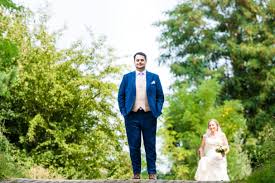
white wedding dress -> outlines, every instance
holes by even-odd
[[[197,170],[195,176],[195,180],[200,181],[229,181],[229,178],[227,172],[227,163],[226,156],[222,157],[221,154],[216,152],[216,149],[218,145],[222,145],[222,138],[216,137],[212,137],[205,135],[204,134],[205,141],[204,152],[204,156],[199,161]]]

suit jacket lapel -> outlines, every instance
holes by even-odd
[[[134,93],[134,97],[136,94],[136,73],[134,70],[132,73],[131,81],[129,82],[132,82],[132,89],[134,90],[132,90]]]
[[[151,77],[151,76],[149,72],[147,70],[146,72],[146,90],[147,92],[150,85]]]

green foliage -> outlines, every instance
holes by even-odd
[[[3,101],[10,96],[10,88],[14,83],[16,79],[17,69],[16,58],[18,55],[18,51],[17,46],[11,39],[7,38],[6,33],[6,28],[9,23],[5,17],[2,12],[5,8],[12,10],[17,8],[13,2],[9,0],[0,0],[0,110],[1,108],[0,117],[0,122],[5,118],[3,113],[9,113],[8,104]],[[3,134],[4,129],[1,123],[0,126],[0,180],[9,178],[22,177],[24,176],[24,172],[22,166],[16,162],[16,158],[13,155],[13,151],[14,149],[7,139]]]
[[[222,112],[227,102],[238,101],[234,106],[243,106],[242,112],[246,120],[242,119],[241,121],[246,121],[247,128],[242,135],[238,135],[240,146],[234,145],[229,157],[229,172],[232,179],[240,179],[251,172],[246,163],[251,162],[252,168],[256,168],[264,162],[268,161],[269,154],[265,152],[262,146],[265,142],[258,139],[262,137],[259,132],[261,132],[267,124],[274,125],[275,97],[274,93],[275,79],[275,50],[274,46],[275,38],[275,23],[274,19],[275,15],[275,8],[273,0],[264,0],[260,1],[256,0],[247,1],[237,0],[188,0],[182,1],[170,11],[166,12],[167,19],[156,24],[161,30],[161,35],[159,40],[162,53],[160,57],[160,61],[169,65],[172,72],[177,78],[173,87],[178,94],[178,87],[183,82],[190,84],[191,88],[198,88],[204,80],[216,78],[220,86],[220,91],[216,100],[221,104],[215,113],[218,117],[222,116]],[[224,130],[232,141],[232,134],[237,133],[236,128],[225,127]],[[232,117],[229,112],[228,120],[219,118],[223,126],[237,117]],[[190,112],[188,118],[193,119],[189,121],[205,121],[206,119],[197,120],[196,113]],[[231,171],[234,167],[244,172],[237,175]],[[175,108],[174,111],[177,115],[177,109],[172,103],[169,108]],[[239,164],[245,164],[244,168],[240,168]],[[197,116],[201,116],[204,112],[200,111]],[[177,108],[182,110],[187,106],[182,107]],[[189,101],[182,99],[182,103]],[[190,172],[188,169],[182,172]],[[176,130],[175,134],[181,133]],[[246,154],[250,155],[247,160]],[[180,106],[181,102],[176,101]],[[222,120],[227,120],[226,124]]]
[[[23,177],[24,176],[24,172],[22,167],[17,163],[12,155],[12,149],[13,149],[11,145],[6,138],[2,133],[2,129],[0,129],[0,180],[11,178],[19,177]]]
[[[0,97],[4,97],[8,95],[9,95],[9,88],[14,82],[16,78],[16,66],[17,66],[16,62],[16,58],[18,55],[18,51],[17,46],[14,42],[7,38],[6,33],[6,29],[9,23],[5,17],[1,12],[4,9],[0,7],[0,23],[1,21],[0,30]],[[0,4],[1,6],[1,1]]]
[[[253,173],[248,177],[247,182],[251,183],[262,182],[274,182],[275,178],[274,174],[275,170],[275,132],[274,123],[273,125],[267,124],[259,134],[258,137],[257,141],[254,146],[250,144],[250,148],[254,148],[252,149],[254,150],[249,152],[254,152],[251,155],[254,160],[255,158],[255,162],[254,166],[256,167]]]
[[[265,183],[274,183],[275,178],[274,174],[275,170],[275,166],[274,165],[275,161],[268,163],[256,169],[255,172],[252,173],[251,176],[248,177],[246,181],[248,183],[260,183],[258,182]]]
[[[250,153],[250,158],[254,160],[252,166],[256,168],[256,171],[263,169],[265,169],[264,166],[270,164],[275,164],[275,147],[275,129],[273,124],[273,126],[267,123],[266,125],[260,133],[259,131],[258,138],[249,138],[246,143],[246,147]]]
[[[24,176],[23,170],[20,168],[19,168],[17,164],[10,155],[5,154],[7,153],[0,152],[0,180],[11,178],[19,178]]]
[[[241,137],[244,133],[246,129],[245,119],[242,114],[243,108],[239,101],[225,101],[222,105],[217,102],[221,86],[214,80],[206,80],[197,88],[190,89],[187,85],[183,85],[176,88],[173,94],[168,98],[169,104],[164,113],[164,125],[160,134],[163,134],[165,142],[164,149],[164,153],[168,155],[173,164],[170,174],[174,175],[174,178],[179,179],[193,179],[199,158],[197,154],[197,150],[200,145],[202,136],[206,131],[208,122],[212,117],[218,120],[229,141],[231,151],[228,156],[231,157],[228,159],[229,165],[229,174],[231,179],[234,180],[243,178],[249,174],[251,170],[247,156],[244,152],[241,145]]]
[[[0,131],[0,152],[10,152],[11,150],[11,148],[9,142],[3,134],[2,131],[3,131],[1,126]]]
[[[114,63],[116,59],[111,48],[107,46],[104,38],[91,35],[91,42],[89,46],[85,45],[78,41],[66,49],[56,49],[57,34],[48,34],[44,20],[37,24],[33,24],[31,30],[27,23],[33,20],[28,13],[20,12],[13,16],[8,14],[0,21],[7,22],[4,27],[7,39],[17,46],[18,54],[16,61],[18,67],[17,80],[15,84],[9,87],[10,97],[3,98],[1,105],[7,107],[0,114],[2,123],[6,129],[5,133],[9,140],[33,159],[34,163],[56,171],[69,179],[115,178],[129,176],[130,168],[128,156],[122,149],[125,143],[124,129],[122,122],[119,118],[117,109],[114,107],[116,87],[115,81],[120,71],[120,67]]]
[[[11,0],[0,0],[0,9],[1,7],[2,6],[9,9],[19,9],[19,7],[15,5],[17,4],[13,3],[13,1]]]
[[[250,163],[251,163],[246,151],[245,151],[243,147],[244,145],[243,138],[244,140],[244,133],[241,131],[239,131],[234,134],[234,139],[233,143],[230,144],[230,152],[227,157],[228,171],[229,174],[231,179],[239,181],[244,179],[249,175],[250,175],[252,170],[251,167]]]
[[[156,25],[161,28],[162,33],[160,39],[160,43],[163,50],[160,58],[160,62],[168,63],[174,75],[184,79],[190,83],[197,84],[203,79],[210,77],[218,77],[222,87],[222,92],[221,99],[226,100],[235,99],[240,100],[245,108],[245,115],[249,130],[255,134],[266,124],[264,122],[272,123],[274,117],[275,101],[274,91],[275,81],[275,62],[274,58],[275,53],[274,42],[275,41],[274,22],[275,13],[274,8],[274,1],[270,0],[266,0],[258,1],[254,0],[250,1],[228,0],[224,1],[200,0],[181,1],[173,10],[167,12],[168,19],[160,22]]]
[[[272,127],[268,122],[261,132],[259,132],[257,146],[256,146],[257,148],[256,153],[257,151],[256,158],[258,163],[257,166],[261,166],[265,163],[270,163],[272,160],[275,164],[274,159],[275,161],[275,128],[274,123]]]

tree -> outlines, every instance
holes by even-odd
[[[161,46],[163,53],[160,58],[160,62],[169,63],[172,73],[190,83],[197,84],[203,79],[209,77],[218,76],[223,88],[221,98],[223,100],[237,99],[241,101],[245,108],[245,117],[247,117],[249,130],[254,134],[261,130],[266,123],[270,123],[274,120],[275,102],[274,88],[275,84],[275,50],[274,46],[275,38],[274,1],[270,0],[253,0],[249,1],[245,0],[188,0],[180,3],[172,10],[167,12],[168,19],[160,22],[157,24],[161,29],[162,33],[160,39]]]
[[[18,54],[17,45],[13,42],[7,38],[6,33],[6,29],[5,29],[8,24],[8,23],[5,17],[2,12],[3,11],[5,10],[9,12],[16,8],[16,6],[12,1],[8,0],[0,0],[0,20],[2,23],[0,27],[0,97],[3,97],[9,94],[8,88],[13,82],[15,78],[16,72],[16,61],[15,61]]]
[[[7,38],[17,45],[18,55],[16,62],[18,66],[18,74],[16,84],[10,87],[10,96],[2,100],[9,108],[1,113],[2,118],[1,123],[6,129],[5,134],[11,143],[18,147],[29,156],[33,158],[34,162],[47,168],[54,169],[67,178],[104,178],[109,177],[114,178],[126,176],[130,171],[128,157],[122,149],[125,142],[123,127],[121,120],[117,117],[118,112],[114,106],[116,86],[114,82],[120,71],[120,67],[114,63],[115,57],[112,49],[106,46],[105,39],[91,34],[91,44],[87,47],[79,41],[73,44],[69,49],[56,49],[56,43],[57,35],[48,33],[46,27],[46,22],[42,20],[39,24],[33,24],[31,29],[27,22],[32,21],[32,16],[25,12],[20,12],[15,15],[5,15],[5,28]]]
[[[0,0],[0,60],[0,110],[1,108],[0,117],[0,122],[1,122],[5,119],[5,114],[9,113],[9,105],[4,102],[10,95],[10,87],[14,84],[16,80],[17,70],[17,66],[16,59],[18,55],[18,49],[16,44],[6,36],[6,27],[8,24],[8,22],[2,11],[5,11],[9,13],[12,11],[18,11],[19,9],[12,1],[6,0]],[[24,174],[23,168],[15,160],[14,155],[12,151],[13,147],[9,142],[5,136],[3,135],[2,131],[6,131],[2,125],[2,123],[0,123],[0,180],[9,178],[14,177],[22,177]]]
[[[264,129],[265,125],[274,130],[274,122],[275,100],[274,89],[275,83],[275,51],[274,44],[275,40],[274,17],[274,1],[270,0],[253,0],[249,1],[245,0],[188,0],[180,3],[173,9],[167,12],[168,18],[157,23],[161,30],[160,42],[163,55],[160,56],[160,61],[169,65],[172,72],[177,79],[172,88],[180,86],[184,83],[189,83],[189,87],[194,88],[198,88],[205,79],[216,78],[221,86],[221,91],[217,100],[220,106],[224,101],[239,100],[244,108],[243,112],[248,130],[241,140],[243,142],[241,148],[246,149],[251,161],[252,168],[256,168],[259,163],[259,158],[257,154],[261,153],[262,149],[255,148],[259,145],[263,145],[259,135]],[[268,151],[269,155],[272,155],[272,151]],[[229,160],[229,163],[234,161]]]
[[[16,59],[18,55],[18,49],[16,44],[12,40],[8,38],[7,34],[6,29],[9,23],[3,13],[3,11],[5,11],[9,13],[12,11],[15,6],[11,1],[5,1],[1,0],[0,3],[0,23],[1,21],[0,28],[0,108],[2,112],[0,114],[0,121],[1,121],[5,118],[4,113],[7,114],[9,110],[8,109],[9,107],[7,103],[3,102],[6,98],[10,96],[10,87],[15,83],[17,72],[17,66]],[[1,125],[0,128],[4,128]]]

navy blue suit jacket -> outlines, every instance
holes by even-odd
[[[118,97],[118,102],[120,111],[124,117],[125,116],[128,115],[132,109],[135,102],[136,96],[136,72],[134,71],[124,75],[121,83],[119,88]],[[161,115],[164,100],[164,96],[160,80],[158,75],[150,72],[146,71],[146,90],[149,107],[150,107],[151,111],[156,118]]]

